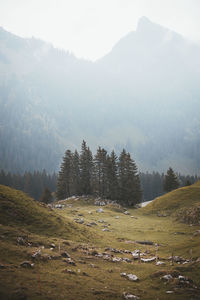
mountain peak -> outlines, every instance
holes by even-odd
[[[147,29],[154,25],[156,25],[150,21],[147,17],[143,16],[139,19],[137,27],[137,31],[141,31],[142,29],[142,31]]]

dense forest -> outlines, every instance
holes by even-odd
[[[52,192],[56,193],[58,199],[63,199],[73,195],[92,194],[96,196],[115,200],[128,199],[130,194],[134,194],[135,187],[138,193],[135,202],[152,200],[164,193],[164,184],[165,174],[157,172],[148,173],[138,172],[136,164],[132,159],[129,153],[123,150],[118,158],[113,150],[109,155],[104,148],[98,148],[94,157],[89,147],[83,142],[80,155],[77,151],[66,150],[60,170],[59,174],[54,173],[48,174],[44,169],[42,172],[38,171],[21,173],[11,173],[0,170],[0,184],[6,185],[24,191],[36,200],[41,201],[42,194],[47,187]],[[193,183],[198,180],[198,176],[184,175],[177,173],[178,183],[180,187]],[[129,183],[127,177],[133,176]]]
[[[36,200],[40,201],[43,192],[45,188],[48,188],[51,192],[55,192],[56,190],[56,185],[57,177],[56,173],[50,174],[46,174],[48,173],[44,170],[41,172],[37,171],[30,173],[32,172],[26,172],[23,174],[17,173],[15,174],[7,173],[2,170],[0,172],[0,184],[12,187],[16,189],[21,190],[25,192]]]
[[[57,188],[56,195],[57,199],[64,199],[73,195],[93,195],[105,199],[115,200],[121,204],[131,206],[141,202],[142,198],[142,193],[140,185],[140,181],[138,171],[135,162],[131,157],[131,155],[124,148],[118,158],[113,149],[110,155],[104,148],[99,147],[96,152],[95,156],[94,156],[84,140],[83,140],[80,155],[76,150],[73,154],[70,150],[66,150],[58,177]]]

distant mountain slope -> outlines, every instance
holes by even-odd
[[[179,35],[150,21],[144,17],[139,22],[137,30],[128,34],[117,43],[110,53],[95,63],[78,59],[68,53],[54,48],[50,45],[42,41],[34,39],[23,39],[0,29],[0,166],[7,171],[20,171],[46,168],[47,171],[57,170],[66,146],[72,149],[79,148],[83,137],[94,151],[100,144],[110,150],[114,148],[118,153],[124,146],[132,154],[140,169],[164,171],[170,164],[174,169],[184,173],[199,173],[200,167],[200,120],[199,116],[200,104],[199,98],[200,92],[200,48],[196,45],[189,42]]]

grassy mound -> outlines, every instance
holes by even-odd
[[[45,205],[45,204],[37,202],[31,198],[21,191],[10,188],[6,186],[0,185],[0,223],[3,225],[15,226],[19,228],[24,228],[28,231],[45,235],[49,236],[53,235],[60,236],[64,236],[67,238],[75,237],[78,239],[87,239],[91,234],[88,229],[83,229],[79,226],[70,220],[66,217],[64,218],[50,208]]]
[[[181,209],[186,208],[184,209],[190,208],[198,204],[200,200],[200,181],[199,181],[194,184],[190,186],[180,188],[157,198],[145,207],[142,209],[144,213],[160,213],[158,212],[165,214],[175,214]]]

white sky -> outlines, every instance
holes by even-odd
[[[135,30],[138,20],[142,16],[146,16],[152,21],[158,23],[194,40],[200,40],[200,0],[0,0],[0,24],[4,29],[23,37],[35,37],[50,42],[56,47],[68,50],[73,53],[78,57],[82,57],[94,60],[101,57],[111,50],[113,46],[118,40],[129,32]]]

